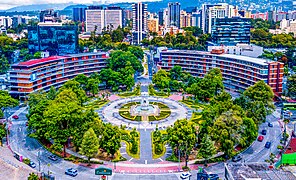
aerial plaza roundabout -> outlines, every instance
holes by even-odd
[[[123,125],[129,128],[144,129],[149,129],[153,130],[157,127],[165,129],[167,127],[173,125],[176,120],[181,119],[190,119],[192,115],[192,110],[186,106],[182,104],[177,101],[167,98],[163,98],[151,96],[142,93],[140,96],[131,97],[119,99],[110,102],[101,108],[98,112],[100,117],[104,122],[108,122],[118,126]]]

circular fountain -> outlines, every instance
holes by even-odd
[[[149,104],[149,102],[147,98],[148,97],[142,97],[141,104],[137,105],[131,107],[131,114],[134,115],[138,116],[142,116],[157,115],[158,113],[158,107],[153,105]]]

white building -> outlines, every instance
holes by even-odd
[[[101,33],[103,28],[104,28],[104,12],[103,8],[93,7],[90,8],[86,10],[86,32],[91,32],[95,30],[95,28],[97,33]]]
[[[10,27],[12,24],[12,18],[7,16],[0,16],[0,26],[2,26],[6,28]]]
[[[237,9],[233,6],[226,3],[222,3],[213,5],[207,4],[203,4],[202,7],[202,16],[201,14],[202,20],[202,24],[201,22],[203,32],[206,33],[211,33],[212,28],[215,22],[215,19],[219,18],[223,18],[227,17],[232,18],[230,17],[236,16],[235,9]]]
[[[108,7],[108,8],[104,10],[105,21],[104,22],[104,26],[107,27],[108,25],[113,27],[113,29],[117,29],[119,26],[122,27],[123,27],[123,10],[121,8],[117,7]]]
[[[123,12],[121,8],[117,7],[109,7],[105,9],[99,6],[90,6],[86,11],[86,32],[90,32],[95,30],[96,26],[97,27],[96,32],[100,34],[105,27],[112,27],[112,29],[116,29],[120,26],[121,27],[123,27]]]
[[[224,49],[224,52],[227,54],[241,55],[244,56],[252,57],[256,58],[263,54],[263,47],[257,46],[258,45],[248,44],[236,44],[236,46],[208,46],[208,51],[210,52],[214,49]]]
[[[140,44],[143,39],[146,38],[147,34],[147,29],[148,31],[147,24],[147,4],[144,4],[140,2],[141,3],[136,3],[132,5],[133,17],[133,26],[132,30],[133,40],[133,44]]]

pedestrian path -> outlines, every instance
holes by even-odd
[[[151,163],[152,157],[152,150],[151,135],[151,131],[139,130],[140,134],[140,163],[145,164]]]

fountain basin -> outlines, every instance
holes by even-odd
[[[151,114],[155,112],[156,108],[152,105],[144,106],[140,105],[136,105],[134,108],[134,112],[137,114],[140,114],[142,112],[146,114]]]

